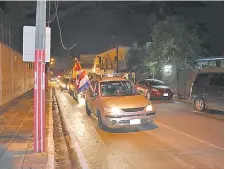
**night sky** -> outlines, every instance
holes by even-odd
[[[56,19],[49,25],[52,29],[52,53],[54,56],[64,58],[71,55],[76,56],[83,54],[88,54],[99,53],[113,45],[117,42],[122,45],[130,45],[135,42],[145,42],[148,38],[151,32],[148,29],[148,25],[151,20],[151,13],[159,11],[160,2],[99,2],[70,2],[60,1],[58,12],[63,35],[63,40],[66,47],[70,47],[73,43],[77,43],[77,46],[71,51],[66,51],[61,47]],[[223,55],[224,39],[224,8],[223,1],[219,2],[166,2],[170,3],[165,10],[169,10],[170,15],[174,14],[178,14],[193,20],[198,23],[202,24],[204,28],[205,28],[210,39],[210,43],[211,47],[209,51],[211,55]],[[35,18],[36,2],[1,2],[2,9],[11,16],[20,20],[25,25],[35,25]],[[55,10],[54,2],[52,0],[51,5],[51,18],[53,17]],[[116,36],[116,41],[111,37]]]

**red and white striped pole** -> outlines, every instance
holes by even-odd
[[[35,76],[34,97],[34,151],[37,152],[44,152],[45,150],[45,39],[46,33],[45,35],[46,29],[46,1],[44,0],[42,1],[37,1],[36,22],[36,26],[35,47]]]

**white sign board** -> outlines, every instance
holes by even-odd
[[[35,48],[35,33],[36,27],[34,26],[24,26],[23,29],[23,61],[28,62],[34,62]],[[46,53],[45,58],[45,62],[50,62],[50,55],[51,37],[51,28],[47,27],[46,28],[45,46],[45,51]]]

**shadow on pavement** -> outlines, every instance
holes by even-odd
[[[13,137],[13,142],[15,142],[19,141],[17,142],[22,141],[30,141],[28,140],[32,141],[33,140],[32,135],[31,133],[30,136],[26,134],[22,134],[16,135],[14,136],[15,133],[4,133],[0,135],[0,140],[3,141],[3,140],[8,142],[9,143],[12,139]]]
[[[141,125],[140,125],[133,127],[117,128],[110,128],[106,126],[105,126],[102,128],[101,129],[106,132],[115,133],[126,133],[135,132],[139,132],[149,130],[153,130],[158,128],[158,127],[154,122],[153,124]]]
[[[156,100],[150,100],[153,105],[156,104],[164,104],[165,103],[166,104],[171,103],[175,103],[175,101],[173,100],[164,100],[166,99],[162,100],[158,100],[154,99]]]
[[[220,117],[224,117],[224,112],[223,111],[211,110],[207,110],[204,112],[210,115],[216,115]]]

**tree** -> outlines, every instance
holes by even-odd
[[[202,54],[203,50],[201,43],[202,43],[197,33],[196,29],[193,25],[189,25],[189,22],[184,19],[182,16],[174,16],[168,17],[164,20],[155,25],[152,32],[152,42],[147,44],[145,47],[147,53],[147,57],[145,59],[147,65],[150,65],[155,68],[167,64],[171,64],[179,68],[186,68],[190,67],[195,59]]]
[[[139,66],[143,65],[144,57],[143,49],[142,47],[138,47],[137,43],[134,43],[132,47],[128,50],[127,57],[126,65],[128,70],[130,70],[134,68],[135,67],[141,67]]]

